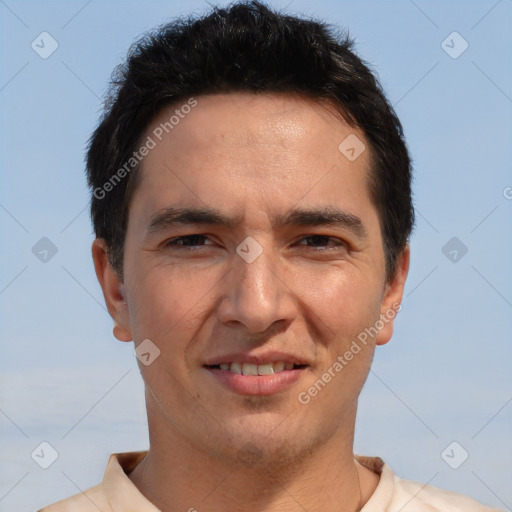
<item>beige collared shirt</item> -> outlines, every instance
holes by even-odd
[[[361,511],[362,512],[503,512],[496,509],[487,507],[466,496],[415,482],[402,479],[395,475],[390,467],[386,465],[382,459],[375,457],[355,456],[359,463],[380,475],[380,481],[375,491]],[[44,508],[37,512],[109,512],[162,512],[145,498],[127,476],[148,452],[131,452],[111,455],[105,473],[103,482],[81,493]]]

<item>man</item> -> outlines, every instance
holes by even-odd
[[[471,498],[398,478],[380,458],[354,456],[353,445],[357,400],[369,372],[375,348],[390,341],[409,266],[408,240],[413,224],[410,162],[399,122],[370,71],[352,51],[349,39],[336,39],[323,24],[274,13],[258,2],[215,10],[203,18],[172,23],[152,33],[132,49],[126,64],[117,74],[104,117],[91,139],[87,163],[96,238],[92,250],[96,271],[119,341],[134,341],[145,386],[150,438],[150,451],[111,455],[103,484],[41,510],[46,511],[278,511],[490,511]]]

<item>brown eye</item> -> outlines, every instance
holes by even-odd
[[[183,236],[169,240],[165,243],[165,247],[186,247],[188,248],[200,246],[206,245],[201,242],[209,239],[204,235],[196,234],[192,234],[194,235],[189,235]],[[210,246],[211,244],[205,244]]]
[[[324,235],[308,235],[310,236],[303,237],[299,243],[300,245],[304,245],[315,248],[315,247],[326,248],[327,250],[336,248],[340,247],[345,247],[346,244],[341,240],[337,238]],[[305,239],[313,243],[308,243],[304,244],[302,243]],[[332,245],[329,247],[325,247],[329,244]]]

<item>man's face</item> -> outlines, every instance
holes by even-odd
[[[376,337],[370,337],[349,360],[344,356],[364,329],[371,327],[400,300],[406,272],[405,264],[393,283],[385,282],[385,260],[377,211],[371,201],[367,183],[370,156],[364,134],[344,123],[331,107],[290,95],[234,93],[196,97],[197,104],[160,142],[153,132],[162,123],[166,123],[180,104],[163,110],[148,128],[143,141],[150,135],[157,144],[143,160],[141,179],[130,204],[124,256],[124,278],[121,299],[109,305],[125,340],[133,338],[136,345],[149,338],[161,353],[150,365],[139,364],[146,386],[150,425],[219,459],[252,463],[283,462],[307,453],[337,436],[349,435],[354,422],[357,399],[369,371],[375,345],[387,342],[392,333],[389,319]],[[172,214],[181,209],[206,209],[232,221],[227,225],[199,215],[177,224]],[[348,135],[356,135],[367,149],[353,162],[337,148]],[[325,223],[314,212],[337,215],[337,222]],[[307,392],[316,383],[317,392]]]

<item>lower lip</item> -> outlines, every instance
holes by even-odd
[[[224,370],[212,368],[205,368],[212,375],[221,382],[224,386],[237,393],[247,395],[270,395],[283,390],[290,386],[298,380],[304,372],[305,368],[286,370],[270,375],[257,376],[251,375],[243,375]]]

